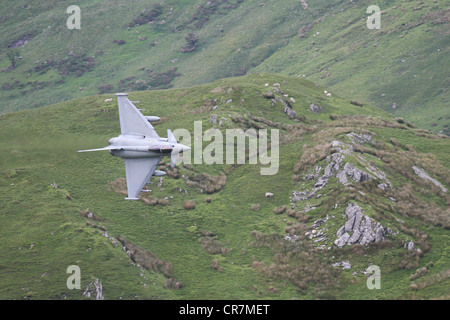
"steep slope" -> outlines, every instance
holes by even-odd
[[[186,129],[192,136],[191,143],[195,151],[195,121],[201,121],[202,133],[213,127],[224,135],[231,128],[269,130],[270,144],[275,145],[275,129],[279,130],[279,166],[276,175],[261,175],[261,168],[269,166],[258,157],[258,164],[210,164],[180,164],[172,171],[164,160],[160,167],[169,174],[161,179],[153,179],[141,201],[131,202],[123,200],[125,187],[123,161],[106,153],[79,154],[75,150],[102,146],[119,132],[117,105],[113,95],[87,97],[32,110],[7,114],[0,116],[1,152],[0,200],[1,238],[0,297],[7,299],[81,299],[102,297],[108,299],[293,299],[331,298],[347,299],[448,298],[449,278],[448,247],[449,161],[447,153],[450,139],[411,126],[370,105],[360,106],[334,95],[326,96],[323,88],[301,78],[264,74],[224,79],[195,87],[129,93],[130,99],[139,101],[144,113],[162,116],[155,128],[163,136],[167,129]],[[381,289],[369,290],[366,284],[368,268],[371,264],[381,268]],[[66,284],[70,264],[81,268],[81,289],[68,289]],[[203,138],[202,150],[205,157],[212,142]],[[185,153],[186,163],[196,155]]]
[[[343,95],[376,105],[396,115],[402,116],[422,128],[448,133],[450,104],[448,71],[450,67],[449,50],[449,33],[450,1],[382,1],[377,3],[381,11],[381,28],[371,30],[366,27],[367,16],[366,9],[373,3],[369,1],[341,2],[327,14],[301,30],[297,37],[250,72],[278,72],[288,75],[303,75]]]
[[[0,40],[2,51],[0,58],[0,68],[8,68],[11,63],[8,57],[8,47],[16,47],[20,55],[15,68],[0,73],[0,82],[3,87],[1,113],[25,109],[98,93],[188,86],[212,81],[221,78],[245,74],[247,70],[257,65],[290,40],[304,23],[311,20],[299,2],[268,3],[262,6],[259,1],[238,0],[228,1],[217,0],[209,1],[150,1],[136,0],[130,1],[118,0],[105,2],[84,0],[77,3],[80,9],[80,29],[68,30],[66,23],[70,16],[65,10],[74,3],[66,1],[37,2],[31,5],[18,2],[6,2],[0,10],[2,33]]]
[[[0,113],[26,109],[99,93],[143,90],[190,86],[226,77],[241,75],[251,72],[266,72],[305,76],[348,98],[379,106],[414,123],[420,127],[448,134],[449,118],[448,75],[448,0],[404,1],[382,1],[378,3],[383,13],[380,31],[366,28],[367,8],[371,1],[289,1],[285,0],[262,2],[258,0],[167,1],[117,0],[105,2],[84,0],[77,3],[81,10],[81,30],[69,30],[66,25],[69,15],[66,10],[73,2],[52,0],[33,4],[16,1],[5,2],[0,9],[2,32],[0,36],[0,71],[1,98]],[[16,67],[10,71],[11,57],[14,57]]]

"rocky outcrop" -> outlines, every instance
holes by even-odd
[[[210,119],[209,121],[213,124],[217,124],[218,116],[217,114],[211,114]]]
[[[359,244],[367,246],[369,243],[374,242],[376,243],[381,242],[385,239],[385,235],[392,232],[389,228],[384,228],[381,224],[374,221],[369,217],[362,213],[362,209],[355,203],[350,203],[348,207],[346,208],[345,213],[347,220],[343,226],[337,231],[337,238],[334,243],[339,247],[343,247],[345,245],[350,245]]]
[[[347,176],[351,178],[356,182],[359,183],[368,180],[373,177],[367,173],[357,168],[351,164],[350,163],[346,163],[342,171],[338,173],[338,176],[339,180],[342,184],[346,184],[348,182],[347,177]]]
[[[415,174],[422,178],[422,179],[431,181],[434,184],[438,187],[444,192],[446,192],[448,191],[440,182],[435,179],[431,177],[422,169],[415,166],[413,166],[412,169],[414,170]]]
[[[309,109],[314,113],[317,114],[323,111],[322,107],[319,106],[312,103],[312,104],[309,105]]]
[[[353,132],[349,133],[347,135],[354,145],[356,143],[363,145],[362,144],[366,143],[373,144],[372,138],[370,135],[362,134],[357,134]]]
[[[83,295],[90,299],[91,295],[94,296],[96,300],[104,300],[103,292],[103,288],[101,283],[100,283],[98,279],[96,279],[95,282],[93,282],[89,283],[84,292]]]
[[[284,113],[286,113],[290,118],[295,119],[297,115],[296,116],[296,111],[291,108],[287,107],[284,108]]]

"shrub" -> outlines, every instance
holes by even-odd
[[[118,239],[129,253],[132,260],[140,265],[146,269],[162,273],[167,277],[170,277],[172,274],[171,264],[158,258],[152,253],[141,248],[128,241],[120,235]]]
[[[188,52],[192,52],[196,50],[198,41],[199,41],[199,37],[197,34],[190,32],[185,37],[186,44],[180,49],[180,52],[184,53]]]
[[[281,214],[285,212],[286,210],[286,205],[284,205],[280,207],[275,207],[273,210],[274,213],[277,214]]]
[[[186,185],[189,187],[196,187],[204,191],[209,194],[220,191],[222,187],[226,185],[226,181],[227,179],[225,174],[221,174],[217,176],[211,176],[205,173],[197,174],[193,176],[189,176],[186,180]]]
[[[142,197],[141,200],[142,201],[146,204],[151,206],[160,205],[167,205],[169,204],[169,200],[164,198],[164,199],[157,198],[151,197]]]
[[[182,282],[180,282],[173,278],[168,278],[164,283],[164,288],[167,289],[179,289],[183,287],[184,286]]]
[[[408,127],[412,128],[416,128],[416,126],[412,123],[409,121],[406,123]]]
[[[259,211],[260,209],[260,204],[259,203],[257,204],[253,204],[251,208],[253,211]]]
[[[153,5],[152,9],[147,13],[141,13],[139,17],[135,18],[132,23],[127,24],[127,27],[139,26],[145,24],[155,20],[157,17],[161,15],[163,11],[163,6],[158,3]]]
[[[358,106],[363,107],[363,103],[353,100],[349,102],[352,104]]]
[[[219,272],[223,272],[223,268],[219,265],[219,261],[217,259],[213,259],[211,264],[211,268],[215,270],[218,270]]]
[[[195,209],[195,202],[192,200],[186,200],[184,203],[184,209],[189,210]]]
[[[260,235],[257,239],[259,244],[271,248],[274,254],[274,263],[267,265],[254,259],[251,266],[269,279],[278,279],[287,281],[292,284],[301,292],[307,289],[311,285],[317,288],[322,288],[327,291],[319,290],[317,294],[330,294],[341,287],[339,279],[340,270],[329,265],[321,254],[314,251],[311,244],[305,239],[299,238],[294,242],[286,241],[278,235]]]
[[[113,85],[109,84],[103,84],[98,87],[98,89],[100,94],[109,93],[113,92],[114,90]]]
[[[147,78],[147,82],[149,86],[153,89],[163,89],[168,88],[172,86],[171,83],[175,77],[180,76],[181,74],[177,72],[177,68],[175,67],[170,68],[170,69],[163,72],[156,72],[152,70],[148,71]]]
[[[428,269],[425,267],[417,269],[415,273],[410,275],[410,280],[412,281],[417,279],[423,276],[428,274]]]
[[[202,246],[204,247],[205,251],[211,254],[226,254],[230,252],[232,250],[229,248],[227,248],[222,245],[221,241],[218,240],[211,237],[202,237],[201,240]]]

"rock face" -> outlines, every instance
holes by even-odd
[[[440,188],[443,192],[447,192],[448,190],[439,182],[435,179],[431,177],[422,169],[415,166],[411,167],[414,171],[416,175],[417,175],[423,179],[431,181],[434,184]]]
[[[339,178],[341,183],[345,184],[347,181],[346,175],[352,178],[355,182],[362,182],[368,180],[372,177],[371,176],[363,171],[355,167],[351,164],[350,163],[346,163],[344,167],[342,172],[339,173]]]
[[[367,246],[371,242],[382,242],[385,238],[385,234],[389,233],[390,229],[386,229],[379,223],[377,223],[367,216],[362,213],[362,209],[355,203],[350,203],[344,212],[347,219],[346,223],[340,228],[336,234],[338,238],[334,242],[338,247],[342,247],[347,244],[348,245],[359,244]]]

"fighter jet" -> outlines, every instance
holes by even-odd
[[[139,200],[138,196],[144,187],[150,180],[152,176],[163,176],[167,172],[156,170],[157,165],[164,156],[170,156],[170,162],[172,167],[174,167],[179,154],[190,149],[188,146],[178,143],[170,129],[167,130],[168,138],[161,138],[150,123],[161,120],[156,116],[144,116],[127,97],[128,93],[117,93],[121,133],[118,137],[111,138],[108,142],[109,146],[97,149],[81,150],[77,152],[105,151],[109,151],[111,155],[123,158],[125,162],[125,166],[128,196],[125,200]]]

